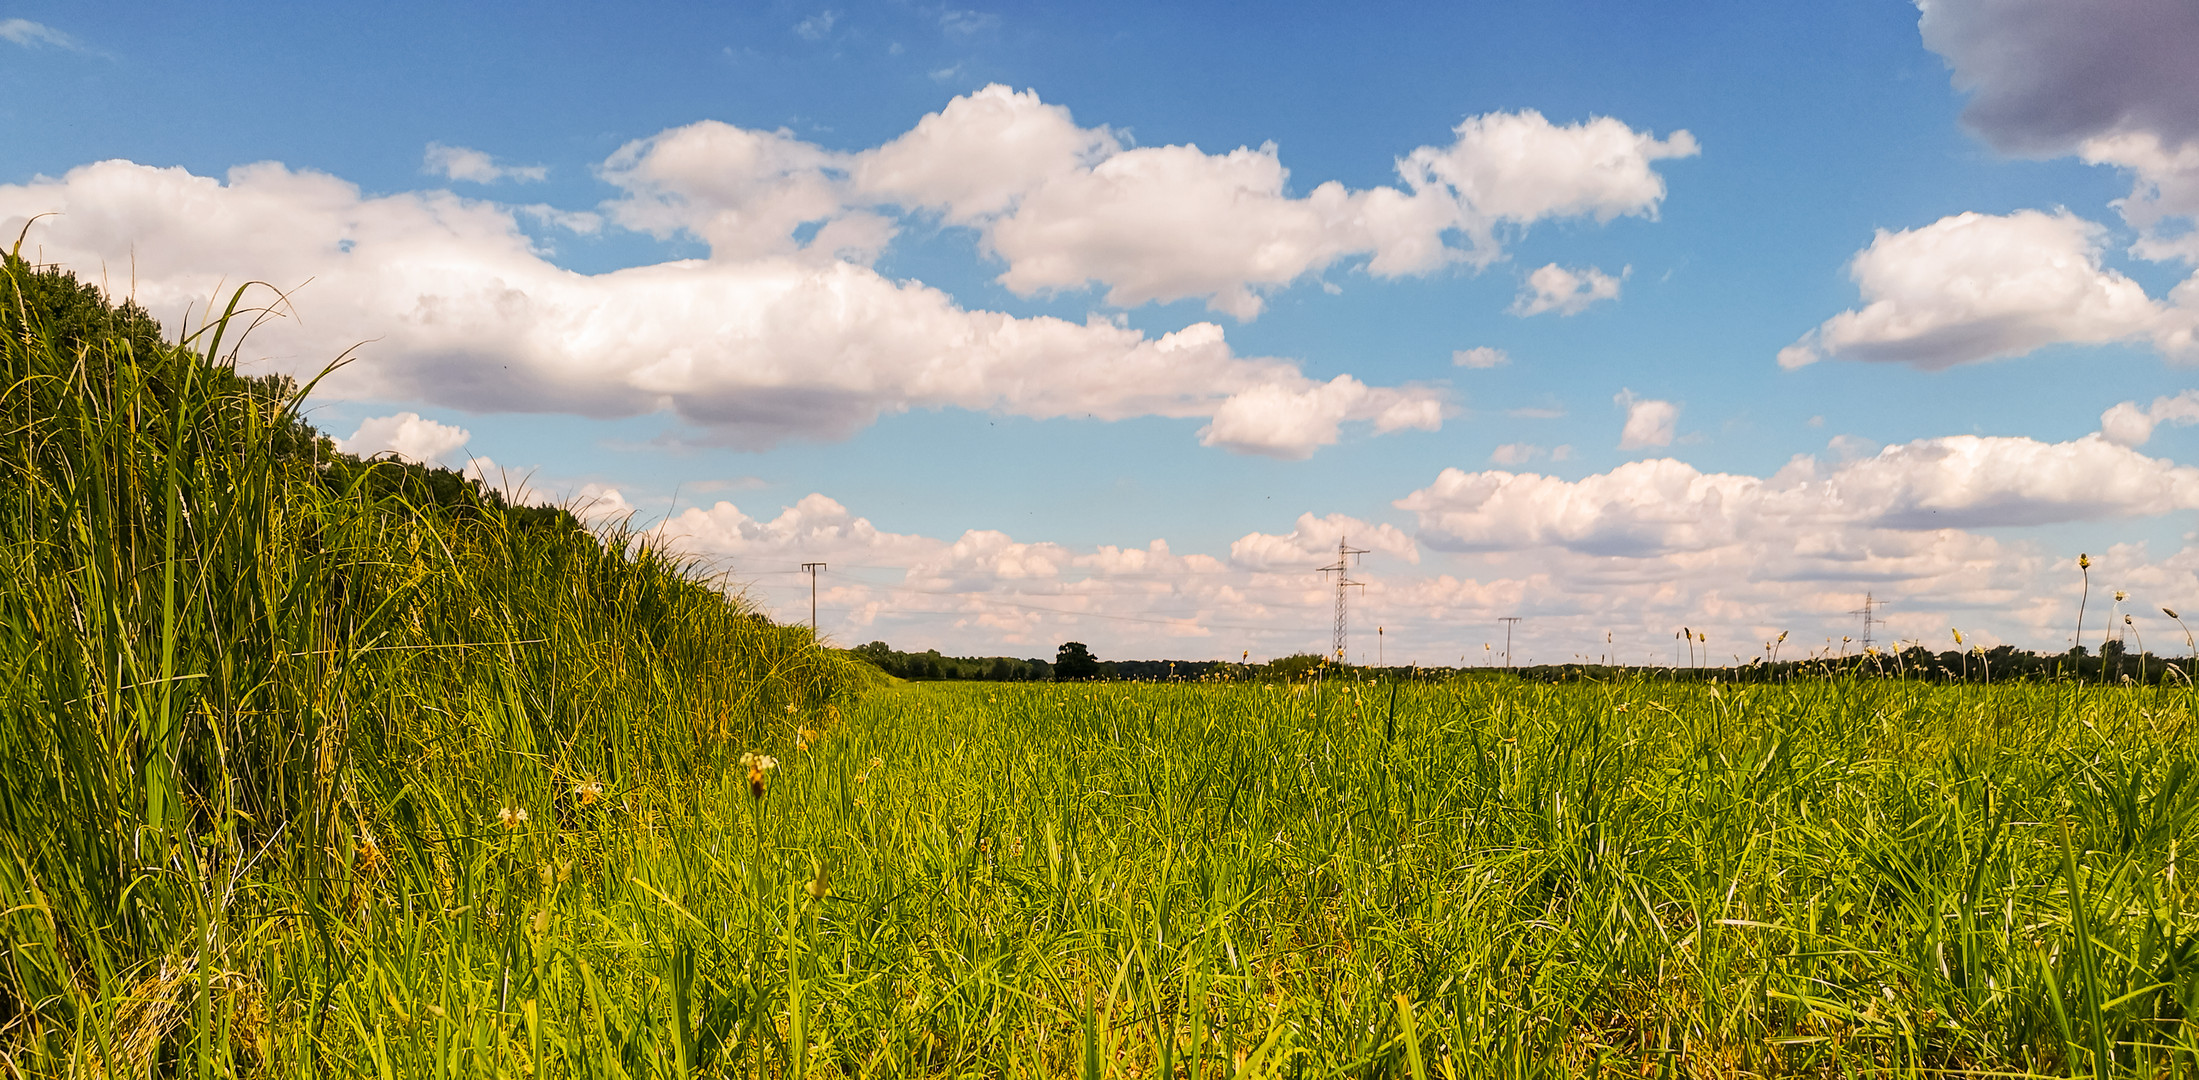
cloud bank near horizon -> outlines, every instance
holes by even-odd
[[[1282,531],[1246,533],[1216,553],[1186,552],[1166,538],[1081,548],[979,527],[950,538],[888,532],[821,492],[764,516],[729,501],[688,508],[648,526],[652,533],[724,570],[788,614],[806,614],[806,580],[793,571],[804,560],[834,565],[820,594],[827,634],[849,643],[881,637],[909,646],[1038,655],[1062,640],[1082,640],[1113,656],[1129,656],[1161,633],[1178,659],[1326,651],[1331,587],[1314,569],[1333,560],[1339,540],[1369,550],[1353,615],[1361,645],[1379,624],[1396,656],[1452,664],[1499,615],[1526,615],[1526,646],[1561,660],[1613,633],[1632,663],[1659,657],[1672,627],[1707,629],[1730,652],[1793,630],[1799,642],[1838,642],[1863,591],[1901,595],[1892,632],[1933,641],[1954,625],[1986,642],[2063,649],[2078,581],[2064,556],[1988,530],[2082,520],[2135,519],[2199,507],[2199,469],[2151,457],[2097,434],[2063,442],[1966,436],[1914,440],[1863,454],[1837,436],[1824,458],[1802,454],[1768,477],[1706,472],[1667,457],[1636,461],[1574,480],[1521,471],[1451,469],[1393,501],[1410,525],[1307,511]],[[2143,621],[2156,606],[2198,607],[2199,547],[2155,555],[2139,544],[2094,551],[2096,584],[2133,593],[2129,610]],[[592,506],[633,511],[618,491],[585,490]]]

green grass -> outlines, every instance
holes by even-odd
[[[448,476],[340,458],[297,419],[297,388],[236,375],[215,332],[178,348],[68,280],[8,260],[0,287],[0,1076],[1019,1077],[2146,1075],[2199,1074],[2199,929],[2183,859],[2199,812],[2190,689],[2038,683],[1947,687],[1853,676],[1746,685],[1642,680],[1551,685],[1491,676],[1435,684],[1275,683],[894,686],[752,611],[694,565],[626,533],[590,534],[565,515],[511,507]],[[775,755],[757,798],[743,756]]]
[[[230,1065],[280,1074],[650,1076],[1410,1076],[1470,1076],[2016,1073],[2188,1074],[2199,1059],[2180,1019],[2199,996],[2181,854],[2193,835],[2189,699],[2155,690],[1926,688],[1886,682],[1735,689],[1639,682],[1607,686],[1479,682],[1399,689],[1346,686],[932,686],[876,692],[779,765],[760,801],[737,768],[611,789],[590,807],[565,794],[512,830],[433,783],[366,807],[388,860],[345,872],[352,900],[312,917],[284,916],[284,890],[239,902],[258,935],[206,993],[233,1017]],[[446,807],[405,826],[405,799]]]

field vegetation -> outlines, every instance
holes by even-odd
[[[2074,676],[1989,684],[1874,677],[1842,665],[1736,682],[1732,675],[1385,680],[1307,663],[1287,676],[1160,684],[1031,682],[903,685],[756,614],[698,567],[625,532],[594,533],[563,512],[516,507],[453,474],[344,458],[298,418],[299,388],[234,372],[235,319],[175,343],[70,279],[9,259],[0,278],[6,371],[0,426],[0,1072],[8,1076],[1021,1077],[2188,1075],[2199,1070],[2199,928],[2185,861],[2199,815],[2191,689],[2179,678],[2108,686]]]

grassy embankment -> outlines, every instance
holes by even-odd
[[[516,919],[542,888],[531,846],[571,823],[569,792],[588,783],[642,815],[680,806],[749,747],[785,744],[802,718],[822,715],[864,678],[858,667],[811,647],[807,632],[771,626],[703,579],[691,564],[622,535],[599,539],[563,513],[512,507],[446,473],[345,459],[297,418],[298,393],[282,379],[242,379],[222,357],[250,315],[213,323],[176,347],[137,309],[109,307],[92,289],[9,257],[0,268],[0,1075],[344,1071],[403,1014],[351,1004],[381,964],[440,947],[422,934],[518,934]]]
[[[1399,1076],[2193,1072],[2198,925],[2180,861],[2199,810],[2188,691],[1813,680],[1786,685],[1454,683],[1388,688],[1262,685],[901,687],[850,702],[852,671],[744,613],[664,555],[485,501],[419,500],[380,467],[314,465],[273,390],[126,335],[57,335],[21,304],[8,332],[0,558],[0,1070],[32,1075],[559,1076]],[[740,755],[759,748],[781,759],[754,798]]]

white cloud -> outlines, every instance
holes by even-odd
[[[331,396],[412,399],[453,408],[630,416],[668,408],[716,442],[758,448],[791,438],[843,438],[888,412],[945,406],[1042,418],[1066,416],[1207,418],[1206,444],[1291,458],[1337,440],[1339,423],[1368,423],[1376,433],[1440,425],[1444,398],[1439,389],[1370,387],[1348,376],[1316,383],[1287,360],[1235,356],[1219,327],[1204,322],[1155,338],[1100,318],[1084,324],[963,309],[943,292],[822,253],[846,218],[830,221],[807,246],[742,226],[740,216],[790,227],[812,213],[801,145],[785,138],[699,124],[613,158],[610,172],[640,194],[611,212],[640,228],[677,218],[684,193],[714,182],[749,199],[711,211],[712,256],[587,275],[556,268],[533,247],[509,208],[434,191],[367,197],[339,178],[267,164],[237,168],[224,181],[114,160],[0,189],[0,231],[20,229],[33,214],[64,211],[39,223],[36,239],[47,259],[77,268],[134,264],[136,298],[172,327],[229,282],[312,283],[289,298],[297,317],[262,327],[250,348],[280,371],[311,373],[359,342],[360,359],[322,384]],[[742,176],[711,172],[727,145],[749,153],[754,168]]]
[[[631,189],[634,219],[653,229],[684,228],[719,246],[729,234],[723,214],[733,212],[748,242],[784,246],[795,224],[840,221],[884,204],[938,213],[949,223],[977,228],[984,250],[1008,264],[998,280],[1022,296],[1104,285],[1110,305],[1204,298],[1212,309],[1248,320],[1263,310],[1265,294],[1343,261],[1364,259],[1366,271],[1384,277],[1420,274],[1462,261],[1479,267],[1503,256],[1496,230],[1573,217],[1653,216],[1665,190],[1651,163],[1697,152],[1685,131],[1661,141],[1607,118],[1558,127],[1534,112],[1469,117],[1449,147],[1420,147],[1396,163],[1405,185],[1353,191],[1332,180],[1296,196],[1273,143],[1213,155],[1193,145],[1133,147],[1109,127],[1081,128],[1066,109],[996,84],[955,99],[894,140],[855,154],[828,152],[789,135],[696,124],[628,147],[606,175]],[[723,129],[708,139],[677,137],[705,127]],[[780,208],[771,195],[800,202],[797,211]],[[1453,233],[1467,238],[1464,249],[1447,243]]]
[[[82,46],[69,35],[46,25],[22,18],[0,19],[0,39],[25,47],[51,46],[74,51],[83,51]]]
[[[1794,630],[1786,656],[1838,650],[1866,590],[1902,598],[1881,640],[1922,635],[1937,643],[1950,624],[2029,647],[2064,648],[2079,584],[2070,553],[1966,529],[2061,520],[2106,520],[2194,506],[2199,471],[2143,457],[2094,437],[2063,444],[1962,437],[1916,441],[1843,465],[1800,458],[1770,477],[1702,473],[1674,460],[1636,462],[1576,481],[1506,472],[1449,472],[1397,503],[1419,521],[1419,539],[1394,525],[1341,514],[1301,514],[1288,532],[1247,534],[1220,559],[1161,541],[1079,548],[982,528],[943,538],[886,532],[823,494],[754,518],[728,502],[677,514],[658,534],[729,572],[781,620],[807,620],[810,584],[799,563],[825,560],[818,605],[827,636],[850,643],[879,637],[908,650],[935,646],[950,654],[1048,656],[1061,640],[1084,640],[1105,658],[1266,656],[1326,649],[1335,588],[1314,569],[1334,562],[1338,541],[1373,551],[1353,568],[1353,654],[1372,649],[1372,626],[1386,625],[1391,659],[1452,664],[1490,638],[1497,616],[1525,615],[1515,652],[1544,662],[1613,651],[1632,662],[1670,662],[1676,628],[1708,629],[1717,661],[1751,655],[1782,630]],[[2138,545],[2093,545],[2095,588],[2130,588],[2137,604],[2193,607],[2199,547],[2155,559]]]
[[[478,150],[432,142],[427,145],[423,160],[423,170],[429,174],[459,181],[487,184],[508,178],[523,181],[541,181],[547,178],[547,167],[542,165],[514,166],[499,164],[491,155]]]
[[[799,36],[811,41],[821,40],[829,34],[840,17],[840,13],[834,10],[823,10],[805,18],[794,25],[793,30]]]
[[[1512,307],[1512,313],[1525,317],[1556,310],[1562,316],[1577,315],[1599,300],[1617,300],[1622,281],[1630,271],[1630,266],[1615,278],[1593,267],[1576,272],[1552,263],[1532,272]]]
[[[1896,232],[1881,231],[1850,267],[1866,305],[1837,315],[1778,354],[1780,366],[1793,369],[1829,356],[1905,363],[1927,369],[2024,354],[2057,343],[2102,343],[2149,336],[2157,348],[2173,357],[2192,352],[2193,309],[2155,304],[2135,281],[2101,265],[2101,227],[2064,212],[2049,214],[2028,210],[2002,216],[1968,213],[1948,217],[1921,228]]]
[[[1494,113],[1467,118],[1455,129],[1456,141],[1447,148],[1419,147],[1400,162],[1400,171],[1416,188],[1441,186],[1450,190],[1462,208],[1462,226],[1474,240],[1477,261],[1496,257],[1495,227],[1502,224],[1523,225],[1546,219],[1588,216],[1601,223],[1622,215],[1654,219],[1665,192],[1664,179],[1652,168],[1655,161],[1693,157],[1701,151],[1698,142],[1684,129],[1662,141],[1606,116],[1567,126],[1553,125],[1533,109],[1514,114]]]
[[[1489,458],[1492,463],[1505,466],[1516,466],[1525,464],[1542,455],[1544,448],[1532,444],[1522,443],[1508,443],[1500,445],[1493,450]]]
[[[2089,139],[2080,147],[2080,156],[2089,163],[2119,166],[2134,174],[2131,194],[2114,204],[2128,223],[2139,230],[2139,238],[2130,250],[2138,256],[2155,261],[2177,260],[2199,264],[2199,138],[2174,148],[2165,145],[2158,132],[2122,132]]]
[[[1631,390],[1623,389],[1613,400],[1626,409],[1627,414],[1618,446],[1622,450],[1668,446],[1674,440],[1678,406],[1666,400],[1638,398]]]
[[[1337,443],[1340,423],[1349,420],[1370,421],[1377,434],[1409,429],[1439,430],[1444,409],[1442,399],[1431,392],[1412,389],[1370,388],[1349,375],[1340,375],[1324,385],[1305,380],[1276,381],[1232,395],[1214,411],[1211,423],[1199,432],[1202,445],[1289,459],[1303,459],[1319,447]]]
[[[707,242],[716,261],[806,254],[823,259],[844,258],[868,264],[896,232],[886,219],[848,207],[839,170],[841,157],[795,137],[790,131],[756,131],[709,120],[671,129],[623,146],[604,163],[602,176],[626,192],[606,207],[616,223],[661,237],[684,231]],[[795,240],[794,231],[810,223],[820,225],[806,245]]]
[[[450,453],[465,446],[471,435],[467,429],[422,418],[418,413],[408,411],[389,416],[365,419],[350,438],[334,440],[339,450],[362,457],[370,457],[387,453],[412,463],[439,464]]]
[[[2101,435],[2109,441],[2123,446],[2136,447],[2149,441],[2156,427],[2163,422],[2185,427],[2199,422],[2199,390],[2185,390],[2173,396],[2156,397],[2148,407],[2141,408],[2133,401],[2122,402],[2110,407],[2101,415]]]
[[[1289,534],[1250,533],[1231,544],[1230,563],[1243,568],[1265,570],[1308,570],[1337,561],[1339,543],[1394,557],[1417,564],[1420,558],[1417,546],[1407,534],[1391,525],[1370,523],[1341,513],[1318,517],[1309,512],[1300,516]]]
[[[1418,516],[1421,540],[1447,550],[1513,550],[1548,546],[1592,555],[1642,557],[1713,549],[1755,540],[1808,540],[1792,557],[1838,559],[1855,530],[1922,531],[2052,523],[2149,515],[2199,507],[2199,469],[2151,458],[2093,436],[2054,445],[2023,438],[1953,436],[1889,446],[1874,456],[1826,467],[1803,455],[1769,478],[1703,472],[1673,459],[1640,460],[1575,482],[1533,474],[1445,470],[1433,484],[1397,502]]]
[[[1474,369],[1488,369],[1507,365],[1510,361],[1508,353],[1503,349],[1487,346],[1479,346],[1465,350],[1455,350],[1452,355],[1452,363],[1456,366]]]

